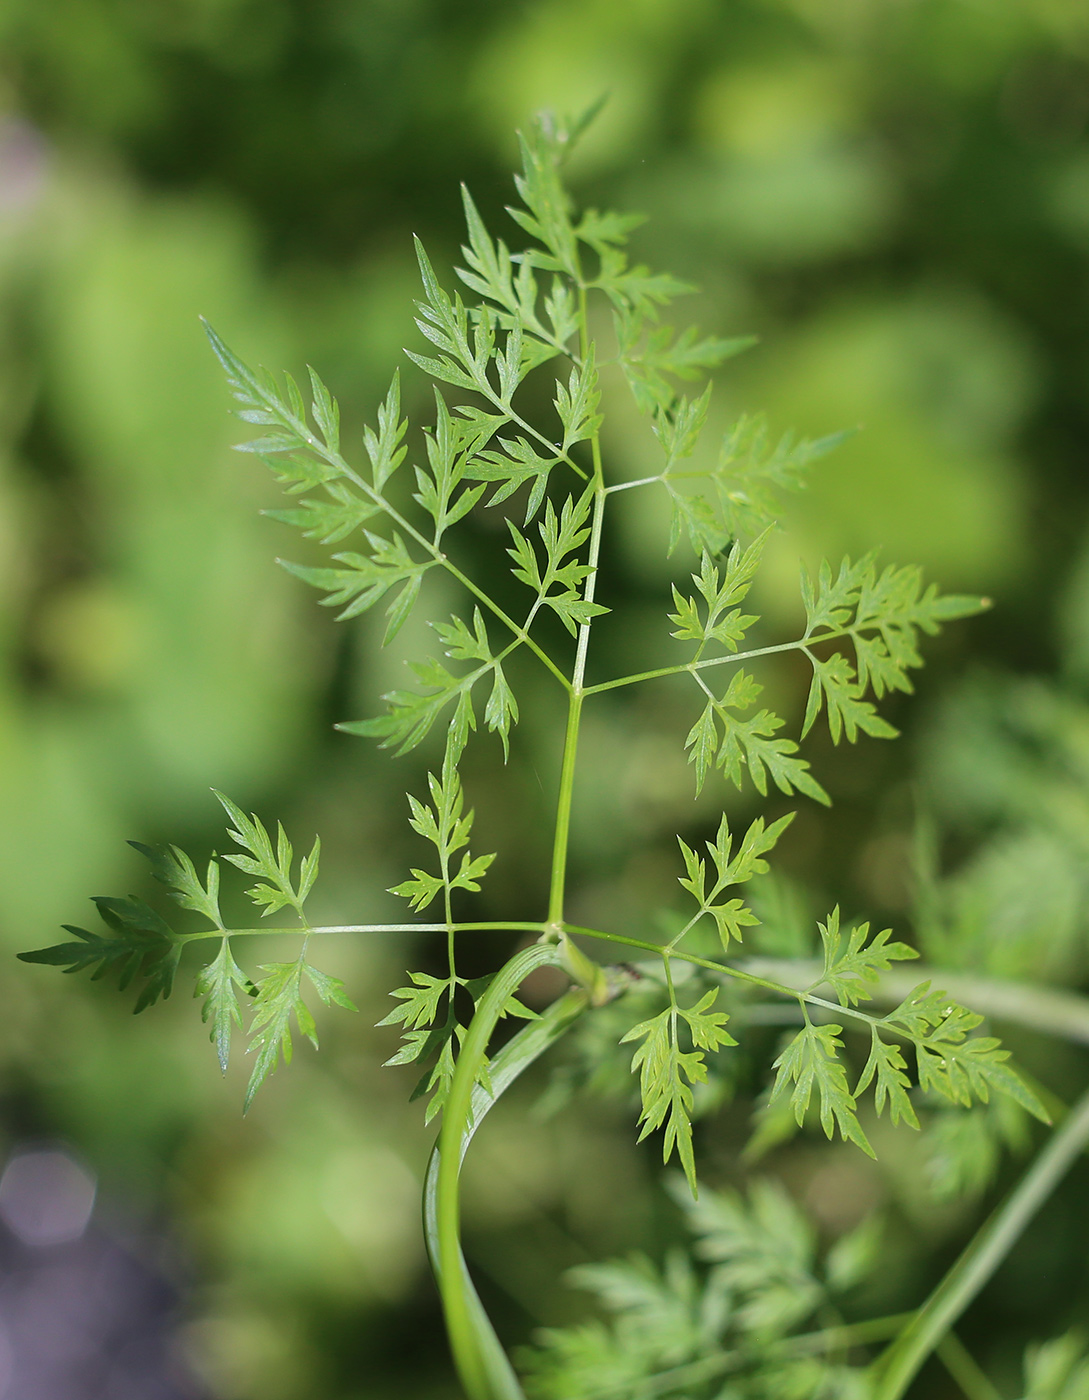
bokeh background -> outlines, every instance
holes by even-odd
[[[272,560],[307,548],[257,512],[279,503],[259,465],[228,450],[240,434],[196,317],[204,313],[243,356],[279,368],[315,364],[342,402],[352,443],[414,340],[412,231],[447,268],[460,244],[460,179],[503,233],[517,127],[542,105],[575,112],[610,94],[570,169],[579,200],[646,211],[637,252],[703,288],[676,313],[720,334],[757,333],[760,345],[721,374],[718,415],[760,409],[779,430],[864,429],[820,465],[796,508],[765,608],[789,620],[794,556],[864,551],[919,564],[946,589],[989,594],[995,609],[936,642],[915,702],[893,706],[907,740],[840,753],[816,741],[812,757],[837,803],[833,818],[803,810],[782,850],[796,904],[839,901],[910,931],[910,855],[920,809],[933,825],[962,964],[1075,981],[1084,974],[1089,840],[1089,554],[1085,551],[1089,428],[1089,14],[1081,0],[57,0],[4,0],[0,8],[0,669],[0,1156],[44,1153],[70,1215],[20,1234],[19,1192],[9,1184],[0,1290],[0,1394],[21,1366],[19,1400],[173,1396],[276,1400],[454,1396],[418,1227],[418,1190],[429,1144],[408,1071],[380,1070],[394,1033],[373,1028],[408,962],[436,956],[426,943],[329,939],[322,965],[346,978],[362,1014],[322,1017],[323,1047],[277,1075],[242,1121],[243,1063],[222,1080],[186,990],[135,1021],[113,989],[12,961],[91,915],[89,894],[150,891],[126,838],[176,841],[199,858],[224,842],[212,785],[326,850],[318,913],[327,922],[390,917],[389,887],[415,856],[403,802],[431,753],[394,763],[331,724],[368,715],[399,669],[368,620],[343,627]],[[579,1315],[564,1267],[668,1236],[654,1146],[635,1150],[625,1104],[532,1117],[529,1091],[482,1134],[467,1188],[471,1254],[509,1338]],[[674,831],[698,833],[723,795],[694,804],[679,742],[692,719],[682,697],[650,693],[598,715],[576,824],[575,897],[585,920],[649,930],[675,889]],[[1010,1373],[1024,1337],[1051,1333],[1087,1308],[1085,1177],[1075,1177],[971,1317],[979,1353]],[[989,1200],[954,1209],[806,1138],[782,1168],[830,1231],[886,1197],[899,1201],[900,1245],[889,1266],[906,1306]],[[486,917],[535,916],[555,715],[531,715],[527,756],[506,770],[486,743],[468,767],[479,827],[511,842],[482,899]],[[611,547],[626,624],[613,656],[636,659],[665,645],[663,523],[640,503],[625,513]],[[1029,1064],[1060,1095],[1076,1093],[1086,1068],[1074,1053],[1024,1044]],[[741,1110],[705,1127],[706,1158],[727,1180],[746,1129]],[[608,446],[636,468],[647,444],[622,422]],[[89,1319],[85,1303],[111,1289],[144,1300]],[[425,412],[427,385],[408,367],[407,398]],[[503,948],[480,945],[480,971]]]

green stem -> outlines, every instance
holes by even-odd
[[[592,444],[595,466],[596,489],[590,544],[587,559],[590,571],[586,579],[584,590],[584,600],[588,603],[594,602],[599,565],[605,502],[605,492],[601,482],[601,463],[596,436]],[[573,692],[580,695],[587,692],[584,683],[591,624],[588,620],[580,626],[572,685]]]
[[[797,989],[753,974],[742,969],[699,957],[677,949],[669,949],[669,955],[679,960],[771,991],[794,1000],[800,998]],[[564,923],[563,928],[567,933],[596,939],[661,955],[663,951],[662,945],[585,927]],[[849,1007],[845,1007],[807,993],[802,993],[804,1000],[811,1004],[829,1008],[837,1014],[852,1017],[871,1025],[878,1019]]]
[[[936,1348],[936,1354],[968,1400],[1003,1400],[1000,1393],[954,1332],[950,1331]]]
[[[854,628],[845,628],[826,631],[818,636],[808,635],[794,641],[705,659],[698,659],[685,663],[633,674],[585,688],[585,694],[595,694],[649,680],[687,673],[692,674],[710,668],[747,661],[770,655],[805,649],[810,646],[851,636],[860,629]]]
[[[458,1181],[463,1139],[471,1130],[473,1091],[486,1058],[487,1045],[508,1000],[528,974],[544,965],[559,965],[559,955],[554,945],[537,943],[515,955],[497,973],[480,1000],[461,1047],[444,1110],[439,1142],[440,1158],[436,1194],[436,1209],[440,1292],[455,1365],[469,1400],[496,1400],[488,1379],[487,1363],[479,1344],[473,1306],[462,1275]]]
[[[570,689],[570,682],[553,660],[528,633],[467,576],[444,555],[440,555],[438,560],[462,585],[469,593],[481,602],[531,650],[565,689]],[[418,536],[422,543],[430,548],[427,541],[422,536]]]
[[[1058,1128],[1013,1192],[983,1226],[910,1323],[875,1364],[873,1400],[900,1400],[925,1360],[990,1279],[1035,1214],[1051,1194],[1080,1152],[1089,1144],[1089,1093],[1085,1095]]]
[[[583,698],[581,693],[571,691],[561,770],[554,839],[548,918],[550,924],[557,925],[563,920],[566,869],[580,721]]]
[[[393,506],[384,495],[353,469],[340,453],[331,451],[316,439],[304,423],[291,419],[291,427],[303,437],[312,451],[339,471],[385,512],[393,523],[397,525],[430,555],[435,563],[440,565],[514,634],[517,639],[528,647],[565,688],[571,688],[568,679],[538,643],[483,590],[448,558],[444,553]]]
[[[825,1353],[883,1340],[898,1330],[913,1315],[909,1313],[868,1320],[860,1323],[839,1325],[769,1343],[758,1348],[740,1347],[730,1351],[722,1351],[657,1373],[643,1384],[640,1395],[648,1397],[701,1383],[767,1360]],[[578,1400],[629,1400],[630,1392],[626,1385],[593,1391]]]
[[[586,687],[584,692],[587,696],[649,680],[687,673],[692,674],[698,671],[723,665],[736,663],[759,658],[768,655],[797,650],[802,646],[801,640],[747,651],[705,659],[634,674]]]
[[[509,1086],[557,1040],[587,1008],[587,996],[579,989],[572,989],[526,1026],[498,1052],[489,1065],[489,1089],[478,1083],[472,1091],[470,1117],[462,1134],[458,1156],[459,1170],[471,1140],[486,1115]],[[488,1379],[496,1400],[524,1400],[523,1392],[473,1286],[463,1255],[459,1249],[459,1277],[466,1296]],[[442,1270],[439,1254],[438,1185],[442,1162],[441,1146],[437,1142],[428,1164],[424,1187],[423,1204],[425,1241],[436,1280],[441,1286]]]
[[[611,494],[644,486],[658,483],[662,481],[662,473],[655,476],[632,480],[613,484],[606,488],[606,493]]]
[[[454,1005],[455,989],[457,984],[455,934],[452,918],[452,905],[449,875],[449,856],[445,845],[441,854],[441,871],[444,884],[444,906],[446,918],[448,971],[449,979],[449,1002],[450,1014],[454,1015]]]
[[[891,970],[882,974],[869,991],[871,999],[885,1004],[898,1005],[922,982],[927,981],[944,989],[951,998],[987,1017],[1009,1022],[1046,1034],[1082,1043],[1089,1043],[1089,998],[1058,989],[945,970],[914,963],[909,970]],[[752,958],[741,964],[746,971],[777,980],[796,991],[815,985],[822,971],[822,964],[815,960]]]
[[[1057,989],[953,972],[913,963],[911,973],[892,971],[882,974],[869,993],[874,1002],[895,1006],[924,980],[941,985],[951,998],[989,1017],[1073,1042],[1089,1044],[1089,998]],[[800,991],[809,1003],[873,1024],[874,1018],[805,991],[816,983],[822,969],[820,961],[754,958],[732,966],[688,954],[674,946],[664,945],[672,957],[720,974],[735,978],[793,1000]],[[446,933],[449,927],[446,923],[409,923],[397,923],[315,926],[308,931],[313,934]],[[501,920],[453,923],[454,932],[513,932],[541,934],[555,928],[550,922]],[[179,944],[221,937],[299,934],[298,927],[215,928],[177,935]],[[565,932],[642,950],[660,956],[664,946],[590,928],[563,924]]]
[[[514,921],[507,920],[448,924],[444,923],[393,923],[326,926],[317,926],[306,930],[312,934],[441,933],[452,927],[455,932],[492,931],[526,932],[539,934],[546,931],[547,925],[540,922]],[[186,943],[221,936],[249,936],[299,934],[299,927],[262,927],[222,929],[216,928],[176,935],[178,943]]]
[[[559,925],[563,918],[566,873],[580,722],[584,691],[584,680],[591,624],[585,621],[579,629],[576,658],[570,695],[557,805],[548,915],[550,924]],[[587,602],[593,602],[602,534],[604,493],[599,486],[596,496],[588,561],[592,569],[586,580],[584,596]],[[600,460],[594,440],[595,472],[600,473]]]
[[[566,873],[578,743],[591,624],[589,620],[579,627],[575,664],[571,683],[556,816],[548,916],[550,925],[558,926],[563,918]],[[584,600],[590,604],[594,601],[599,564],[606,496],[604,485],[599,433],[595,431],[591,439],[595,500],[587,562],[589,569],[584,586]],[[579,275],[579,321],[580,349],[584,360],[590,352],[586,288]]]

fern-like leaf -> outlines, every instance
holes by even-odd
[[[138,978],[142,981],[134,1008],[137,1013],[171,994],[183,941],[143,900],[97,897],[93,901],[108,932],[104,935],[69,925],[62,926],[79,940],[17,954],[22,961],[60,967],[69,974],[92,969],[92,981],[116,972],[119,989],[124,990]]]
[[[918,952],[902,942],[888,942],[892,930],[886,929],[869,938],[869,923],[860,924],[845,935],[840,928],[840,915],[838,905],[828,917],[827,923],[818,925],[823,945],[824,963],[821,976],[811,989],[824,985],[830,986],[841,1005],[852,1006],[870,997],[869,989],[894,962],[918,957]]]
[[[837,1129],[844,1141],[852,1141],[873,1158],[875,1154],[858,1120],[855,1100],[848,1088],[845,1069],[838,1057],[843,1047],[842,1026],[834,1024],[814,1025],[807,1021],[804,1027],[790,1042],[775,1061],[776,1074],[770,1101],[772,1105],[789,1094],[792,1110],[799,1127],[803,1124],[815,1089],[818,1097],[820,1123],[827,1137],[831,1138]]]
[[[236,988],[240,988],[248,994],[256,994],[257,989],[233,959],[229,938],[224,936],[217,957],[202,969],[196,980],[194,995],[205,997],[201,1012],[203,1022],[212,1021],[210,1037],[215,1046],[221,1070],[225,1073],[228,1067],[233,1027],[243,1025]]]
[[[353,1011],[357,1009],[347,996],[342,981],[320,971],[301,957],[295,961],[262,965],[260,971],[266,975],[258,981],[251,1022],[249,1052],[256,1056],[246,1093],[244,1107],[248,1110],[258,1090],[282,1059],[285,1065],[290,1064],[293,1054],[291,1023],[317,1048],[318,1041],[315,1021],[302,996],[302,980],[304,973],[324,1004],[334,1004]]]

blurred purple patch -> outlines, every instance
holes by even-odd
[[[48,148],[45,140],[35,127],[18,117],[7,117],[0,120],[0,222],[12,222],[31,211],[41,197],[46,181],[48,161]]]
[[[24,1245],[41,1247],[75,1241],[84,1234],[92,1213],[96,1189],[94,1178],[67,1154],[59,1151],[31,1151],[14,1154],[0,1179],[0,1218]]]
[[[0,1179],[0,1400],[204,1400],[206,1393],[181,1362],[175,1345],[177,1290],[160,1271],[91,1223],[96,1187],[92,1175],[67,1153],[54,1149],[18,1151],[10,1160]]]

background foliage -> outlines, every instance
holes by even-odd
[[[791,609],[792,558],[884,547],[886,559],[919,562],[945,590],[989,592],[996,609],[931,646],[916,700],[889,711],[910,741],[812,755],[836,803],[830,815],[804,807],[779,848],[793,883],[778,890],[782,951],[802,951],[797,912],[841,905],[910,932],[912,848],[928,847],[936,875],[917,926],[927,953],[994,973],[1080,981],[1087,975],[1089,584],[1085,480],[1089,215],[1089,21],[1074,0],[752,1],[183,0],[147,7],[116,0],[8,0],[0,15],[0,382],[0,936],[11,951],[52,941],[59,922],[85,919],[87,894],[148,885],[123,839],[172,840],[199,853],[223,838],[211,785],[325,843],[321,921],[401,916],[387,889],[414,858],[402,790],[419,790],[426,756],[392,765],[330,723],[374,713],[373,696],[400,679],[399,653],[379,654],[378,620],[336,630],[305,586],[270,565],[287,532],[255,512],[280,503],[261,473],[226,449],[238,434],[196,318],[203,312],[249,360],[319,369],[344,406],[346,442],[372,414],[402,344],[415,348],[413,231],[445,265],[460,242],[460,178],[497,229],[514,159],[513,129],[538,105],[575,109],[611,92],[571,171],[581,202],[648,211],[635,248],[704,288],[694,315],[717,335],[759,334],[761,344],[722,374],[715,413],[767,410],[775,426],[817,436],[859,423],[865,428],[818,465],[781,546],[783,587],[760,600],[766,613]],[[413,1070],[379,1071],[397,1036],[375,1028],[408,957],[406,948],[344,939],[322,951],[363,1012],[329,1021],[320,1059],[302,1053],[240,1122],[241,1062],[224,1089],[184,1006],[135,1022],[97,988],[8,966],[0,1049],[4,1139],[69,1142],[99,1174],[109,1212],[173,1239],[194,1281],[179,1343],[217,1397],[451,1395],[415,1211],[428,1137],[406,1096]],[[572,1320],[583,1307],[560,1274],[638,1242],[653,1254],[685,1232],[658,1194],[656,1148],[631,1149],[624,1103],[527,1122],[528,1094],[496,1111],[467,1184],[471,1253],[512,1336]],[[669,693],[615,705],[585,748],[596,760],[576,807],[573,873],[582,920],[648,930],[676,887],[672,830],[703,838],[713,803],[693,805]],[[774,1168],[831,1237],[895,1198],[882,1306],[905,1305],[972,1226],[972,1207],[936,1203],[942,1159],[869,1163],[804,1138],[774,1159]],[[1075,1174],[966,1323],[977,1353],[1013,1373],[1025,1335],[1052,1336],[1086,1310],[1085,1170]],[[494,829],[518,832],[525,862],[493,870],[480,907],[543,900],[547,774],[495,747],[472,761],[479,848]],[[631,625],[667,635],[651,598],[667,525],[631,495],[617,552]],[[729,1184],[750,1108],[744,1084],[734,1105],[702,1127],[704,1160]],[[1076,1093],[1084,1057],[1025,1039],[1014,1048],[1057,1093]],[[543,754],[561,717],[544,709],[531,720]],[[608,445],[639,462],[635,428]],[[405,366],[406,402],[427,389]]]

